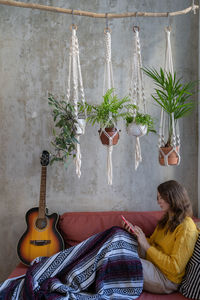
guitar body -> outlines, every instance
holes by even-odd
[[[57,230],[56,227],[58,220],[58,214],[54,213],[50,215],[45,215],[45,219],[38,219],[38,214],[39,208],[36,207],[31,209],[26,213],[26,217],[27,229],[19,241],[17,249],[18,255],[20,259],[24,264],[29,265],[32,260],[39,256],[46,256],[48,257],[64,249],[64,244],[63,240],[61,236]]]
[[[47,215],[46,202],[46,180],[47,166],[49,162],[49,155],[48,151],[44,150],[40,159],[42,167],[41,168],[40,198],[39,203],[39,207],[32,208],[26,213],[26,217],[27,229],[20,239],[18,243],[17,250],[18,255],[20,259],[25,265],[29,265],[33,259],[37,257],[42,256],[48,257],[64,249],[64,244],[63,240],[56,227],[58,220],[58,214],[54,213],[50,215]]]
[[[46,256],[48,257],[64,249],[64,243],[62,238],[58,231],[57,231],[56,227],[58,220],[58,214],[54,213],[50,215],[45,215],[45,219],[39,219],[38,214],[39,208],[36,207],[29,210],[26,214],[27,229],[19,241],[17,249],[18,255],[20,259],[24,264],[29,265],[32,260],[39,256]]]

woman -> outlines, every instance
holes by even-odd
[[[140,226],[133,226],[130,222],[128,227],[124,222],[123,227],[131,233],[130,227],[133,227],[141,251],[141,260],[143,269],[144,283],[144,290],[154,293],[170,293],[176,291],[184,275],[187,263],[192,255],[198,236],[198,231],[195,224],[192,219],[192,207],[186,189],[177,182],[173,180],[170,180],[159,185],[157,189],[157,201],[164,213],[155,230],[151,236],[147,239]]]

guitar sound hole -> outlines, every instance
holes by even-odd
[[[38,218],[36,221],[36,227],[41,230],[45,228],[47,226],[47,222],[46,218]]]

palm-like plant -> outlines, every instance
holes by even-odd
[[[189,99],[193,94],[196,82],[189,82],[185,84],[181,83],[181,78],[177,78],[176,72],[173,76],[171,72],[165,72],[161,67],[159,72],[153,68],[143,68],[144,73],[149,77],[152,78],[156,86],[155,90],[155,94],[152,94],[153,99],[158,103],[169,116],[169,134],[166,146],[172,146],[172,116],[174,115],[175,124],[178,119],[185,116],[193,109],[194,105],[194,101]]]

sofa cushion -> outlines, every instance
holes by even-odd
[[[183,279],[179,289],[182,294],[186,297],[189,297],[193,299],[200,299],[200,233],[197,241],[198,242],[196,242],[193,254],[188,263],[186,269],[186,273]]]
[[[124,215],[127,220],[136,225],[140,226],[146,235],[146,236],[150,236],[154,230],[158,221],[162,217],[163,213],[161,211],[143,212],[112,211],[107,211],[103,212],[73,212],[65,213],[60,216],[59,225],[59,229],[65,241],[66,247],[72,246],[78,244],[92,235],[105,230],[113,226],[121,226],[122,220],[120,215]]]

